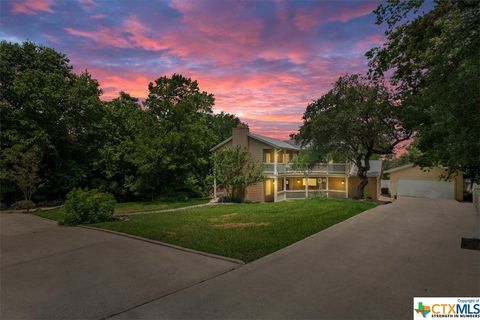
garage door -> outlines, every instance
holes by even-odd
[[[454,185],[453,181],[451,182],[440,181],[418,180],[407,180],[399,179],[398,184],[398,196],[410,196],[414,197],[437,198],[441,198],[454,199]]]

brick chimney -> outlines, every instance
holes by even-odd
[[[232,144],[234,147],[239,146],[248,149],[248,140],[249,128],[247,124],[241,123],[237,126],[237,127],[233,128],[232,137]]]

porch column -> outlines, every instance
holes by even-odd
[[[274,149],[274,175],[277,175],[278,171],[277,173],[277,149]]]
[[[277,202],[278,194],[277,196],[278,188],[278,178],[276,175],[274,179],[274,186],[273,184],[274,191],[273,189],[274,193],[274,202]]]
[[[308,175],[304,177],[305,181],[305,199],[308,199],[308,186],[309,182],[308,184],[309,180]]]
[[[345,198],[348,198],[348,189],[349,191],[348,186],[348,176],[345,176]]]
[[[218,198],[217,197],[217,187],[216,178],[214,174],[214,180],[213,184],[214,182],[213,188],[214,186],[214,199]]]
[[[278,178],[277,160],[277,150],[275,147],[274,152],[274,183],[273,188],[274,188],[273,192],[274,196],[274,202],[277,202]]]
[[[326,180],[326,189],[327,199],[329,196],[329,178],[327,175]]]

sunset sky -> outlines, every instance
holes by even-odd
[[[77,72],[86,69],[99,81],[104,92],[103,99],[112,99],[122,90],[140,98],[146,97],[148,83],[161,76],[176,73],[198,80],[200,89],[214,94],[216,99],[214,110],[233,113],[249,124],[252,131],[284,139],[301,124],[301,117],[308,103],[324,94],[339,76],[345,73],[365,72],[367,68],[364,54],[366,50],[384,42],[384,26],[376,26],[373,11],[381,1],[225,1],[221,0],[205,1],[173,1],[29,0],[11,1],[1,0],[1,5],[0,39],[16,42],[28,40],[56,49],[67,54]]]

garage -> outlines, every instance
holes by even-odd
[[[398,196],[422,197],[435,199],[438,198],[455,199],[454,194],[455,187],[453,182],[438,181],[418,180],[412,180],[398,179]]]
[[[419,197],[437,199],[454,199],[459,201],[463,200],[464,183],[463,182],[463,174],[460,172],[451,176],[449,182],[444,179],[447,173],[446,169],[441,167],[421,168],[412,164],[392,168],[383,172],[387,175],[386,179],[390,178],[389,191],[392,198],[401,197]]]

